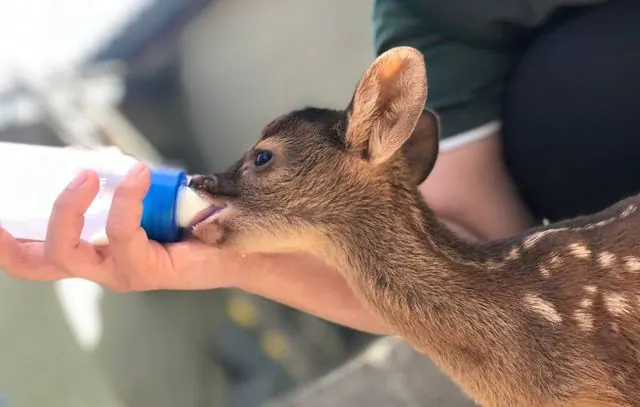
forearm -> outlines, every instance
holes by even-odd
[[[484,241],[506,238],[517,234],[535,225],[535,220],[520,197],[503,163],[500,136],[499,132],[482,139],[440,154],[432,172],[420,189],[435,214],[455,232],[460,236],[471,240]]]
[[[342,276],[337,271],[310,255],[297,254],[258,254],[246,255],[243,259],[244,266],[238,273],[235,285],[239,288],[250,293],[261,296],[338,324],[369,333],[386,335],[392,333],[390,329],[360,303]]]

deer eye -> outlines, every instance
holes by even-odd
[[[272,152],[264,150],[258,152],[255,157],[254,163],[256,167],[260,167],[263,166],[269,162],[272,158]]]

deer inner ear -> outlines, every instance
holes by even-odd
[[[397,152],[411,135],[422,113],[427,93],[425,63],[421,53],[410,47],[398,47],[385,52],[376,59],[363,76],[357,87],[348,111],[349,122],[346,132],[345,139],[349,148],[365,157],[375,165],[386,161]]]

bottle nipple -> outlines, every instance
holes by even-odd
[[[182,187],[178,193],[177,200],[176,221],[179,227],[186,228],[190,226],[194,218],[203,211],[212,206],[211,204],[198,195],[194,190],[188,187]]]

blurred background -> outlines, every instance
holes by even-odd
[[[256,140],[262,127],[275,116],[307,104],[345,108],[360,75],[373,59],[371,1],[319,0],[118,0],[100,1],[0,0],[0,140],[52,145],[77,144],[113,144],[143,159],[183,166],[190,172],[204,173],[222,169]],[[90,283],[73,280],[52,284],[13,281],[0,273],[0,405],[28,407],[35,406],[62,407],[255,406],[305,384],[336,367],[362,349],[373,338],[328,323],[265,300],[230,290],[203,292],[164,292],[120,295],[105,291]]]
[[[373,59],[372,0],[115,0],[91,2],[84,0],[0,0],[0,140],[49,145],[116,145],[129,154],[151,162],[178,165],[195,174],[221,170],[258,138],[261,128],[275,116],[305,105],[345,108],[359,78]],[[123,407],[392,406],[467,406],[471,405],[428,359],[419,357],[396,338],[376,339],[253,296],[231,290],[115,294],[83,280],[69,280],[53,284],[15,281],[0,272],[0,407]]]

